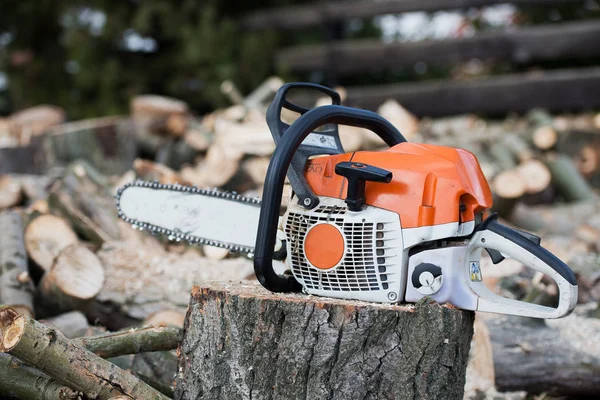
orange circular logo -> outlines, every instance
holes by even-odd
[[[325,223],[313,225],[307,233],[304,243],[304,252],[309,262],[318,269],[326,270],[335,267],[343,257],[345,248],[344,239],[340,230],[331,224]]]

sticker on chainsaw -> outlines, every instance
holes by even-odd
[[[482,281],[482,279],[479,262],[470,262],[470,280],[473,282],[477,282]]]
[[[334,137],[327,135],[315,133],[310,133],[302,143],[303,145],[307,145],[326,148],[333,149],[338,149]]]

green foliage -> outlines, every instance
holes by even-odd
[[[4,0],[0,20],[0,34],[10,33],[11,41],[3,50],[0,46],[0,70],[8,75],[9,89],[0,95],[0,113],[6,113],[1,104],[11,104],[13,110],[41,103],[56,104],[65,108],[72,119],[127,112],[131,96],[144,93],[162,94],[183,99],[198,113],[227,104],[218,87],[224,79],[232,79],[243,92],[248,91],[272,73],[272,53],[278,41],[273,33],[240,33],[234,17],[257,6],[262,8],[265,2],[233,2],[178,0],[110,1],[106,0],[70,1],[57,2],[46,0],[33,1]],[[128,41],[140,45],[136,52],[127,46]]]

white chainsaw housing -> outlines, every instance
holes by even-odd
[[[288,256],[286,262],[288,267],[307,293],[321,296],[377,302],[397,302],[402,299],[406,280],[403,256],[403,242],[401,226],[398,214],[378,208],[367,206],[360,212],[349,211],[343,200],[321,197],[319,205],[310,211],[291,201],[284,217],[284,227]],[[332,224],[343,234],[345,247],[344,255],[338,264],[328,270],[318,269],[309,263],[304,252],[304,240],[309,229],[320,222]]]
[[[403,301],[407,284],[408,250],[415,245],[427,241],[449,237],[465,236],[473,232],[474,222],[470,221],[464,224],[453,223],[421,228],[403,229],[397,213],[370,206],[364,206],[360,212],[350,212],[343,200],[320,196],[320,203],[315,209],[307,210],[297,203],[297,197],[291,200],[284,218],[283,228],[286,238],[288,256],[286,262],[289,269],[302,286],[305,293],[330,297],[377,302],[395,303]],[[323,222],[333,224],[344,236],[345,250],[342,260],[330,270],[321,270],[311,265],[304,253],[304,240],[308,232],[314,226]],[[458,265],[455,260],[448,260],[448,265]]]
[[[466,261],[475,262],[478,267],[481,254],[481,248],[469,253],[468,243],[447,247],[425,250],[411,256],[408,263],[408,268],[407,287],[405,297],[405,301],[410,302],[416,302],[426,296],[414,286],[412,278],[416,268],[423,263],[432,264],[441,268],[443,279],[443,283],[439,289],[433,293],[426,294],[439,304],[450,303],[462,309],[469,310],[476,310],[478,305],[478,297],[471,288],[471,281],[465,267],[469,263]]]

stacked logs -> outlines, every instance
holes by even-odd
[[[136,178],[227,189],[254,196],[260,194],[274,144],[265,122],[265,108],[282,81],[273,77],[244,98],[230,81],[221,86],[233,105],[198,118],[179,100],[156,96],[134,97],[128,122],[134,133],[135,162],[128,151],[114,156],[120,167],[106,170],[110,154],[125,141],[114,136],[131,130],[114,129],[115,119],[60,124],[58,120],[45,127],[21,117],[0,121],[0,147],[26,145],[52,132],[52,161],[61,166],[42,174],[0,174],[0,247],[0,304],[5,306],[1,328],[2,348],[0,371],[0,394],[26,398],[95,398],[148,395],[142,381],[170,398],[174,395],[173,383],[178,361],[172,347],[151,347],[159,339],[147,335],[125,350],[114,350],[128,331],[112,332],[148,324],[182,326],[192,284],[202,281],[254,279],[251,261],[211,247],[197,248],[142,234],[117,219],[113,198],[116,188]],[[591,114],[553,116],[537,109],[522,117],[510,116],[501,121],[487,121],[471,115],[433,120],[417,118],[392,99],[381,105],[378,112],[398,127],[410,141],[462,147],[475,153],[494,193],[494,209],[511,224],[541,234],[543,244],[577,271],[582,311],[574,316],[579,326],[594,326],[600,298],[600,204],[597,199],[600,182],[600,118]],[[513,354],[501,328],[505,326],[490,319],[476,330],[477,350],[471,352],[477,379],[467,381],[467,393],[475,397],[501,390],[551,391],[546,381],[536,381],[535,366],[549,361],[538,347]],[[545,304],[555,300],[556,288],[544,277],[532,275],[518,264],[508,260],[489,269],[493,277],[488,286],[501,294]],[[341,139],[347,151],[386,148],[376,136],[360,128],[340,127]],[[552,388],[552,394],[579,395],[593,393],[593,379],[588,386]],[[67,365],[52,356],[58,347],[72,351],[69,355],[85,361],[86,365]],[[522,332],[526,349],[538,328],[521,318],[514,329]],[[522,379],[510,374],[514,364],[524,365],[522,356],[531,353],[532,368],[519,370]],[[572,378],[581,383],[590,369],[574,368]],[[91,372],[100,379],[89,381],[72,377]],[[557,327],[546,323],[543,332],[550,337]],[[102,137],[102,146],[90,146],[88,139]],[[103,152],[71,151],[80,148],[104,148]],[[325,104],[325,99],[315,98],[305,105]],[[105,373],[111,373],[114,385],[106,386]],[[61,339],[50,343],[40,338],[56,336]],[[285,121],[292,122],[298,115],[284,114]],[[83,159],[71,163],[71,154],[79,154]],[[595,358],[589,360],[591,368],[600,364]],[[120,372],[129,371],[136,381]],[[111,365],[97,359],[107,358]],[[105,341],[95,338],[108,335]]]
[[[103,175],[85,160],[68,165],[55,176],[9,175],[4,176],[19,185],[20,200],[0,212],[0,324],[0,397],[32,399],[107,399],[123,395],[131,399],[173,398],[178,359],[175,353],[192,286],[197,280],[242,279],[253,276],[251,261],[246,259],[224,260],[225,266],[217,265],[214,259],[203,256],[199,249],[172,245],[136,231],[117,218],[114,200],[114,184],[119,178]]]

